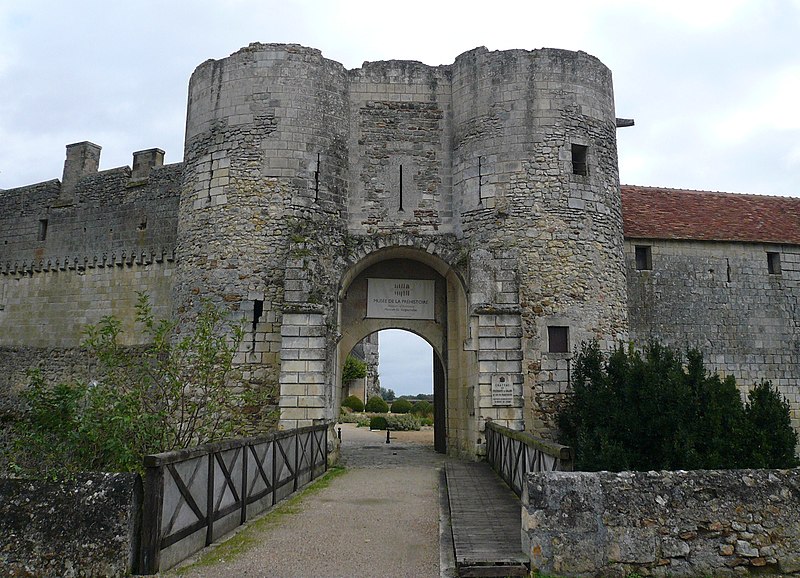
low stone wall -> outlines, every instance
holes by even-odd
[[[15,479],[0,479],[0,575],[15,577],[99,577],[128,575],[134,568],[132,555],[138,534],[139,514],[141,506],[141,480],[137,474],[98,474],[84,474],[69,482],[50,482]]]
[[[800,470],[756,470],[596,473],[574,472],[552,472],[528,474],[527,492],[523,497],[522,527],[523,547],[530,552],[531,567],[544,573],[566,576],[625,576],[634,572],[643,576],[712,576],[762,574],[800,575]]]

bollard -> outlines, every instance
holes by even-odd
[[[386,434],[386,442],[384,443],[389,444],[390,442],[390,431],[387,427]]]
[[[338,440],[341,441],[342,437],[342,433],[341,435],[342,430],[341,427],[339,427],[337,433]]]

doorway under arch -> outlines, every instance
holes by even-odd
[[[413,403],[420,403],[423,399],[420,395],[433,406],[434,449],[440,453],[446,453],[446,387],[444,365],[438,354],[424,338],[412,332],[401,329],[383,329],[367,337],[372,344],[379,343],[380,351],[377,369],[380,392],[377,385],[372,386],[374,395],[384,395],[390,392],[395,394],[395,400],[405,396],[411,398]],[[352,394],[362,398],[366,404],[370,387],[365,376],[363,385],[359,382],[354,390],[351,385],[343,384],[341,397]],[[345,360],[359,346],[358,343],[350,353],[345,354]]]
[[[401,329],[418,335],[431,345],[433,352],[434,395],[439,392],[440,399],[433,401],[438,413],[435,417],[436,450],[452,455],[475,456],[478,437],[478,424],[475,415],[475,380],[477,369],[474,352],[463,347],[469,336],[465,283],[452,268],[440,258],[418,249],[406,247],[389,247],[368,254],[342,274],[338,297],[338,318],[341,337],[337,345],[336,364],[336,378],[339,383],[344,360],[355,344],[371,333],[385,329]],[[383,298],[387,291],[397,290],[401,297],[416,302],[406,309],[392,310],[375,303]]]

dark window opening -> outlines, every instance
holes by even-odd
[[[572,170],[573,174],[585,176],[588,176],[587,155],[588,147],[584,145],[572,144],[571,148],[572,164]]]
[[[549,353],[568,353],[569,351],[568,327],[564,326],[548,326],[548,331]]]
[[[46,239],[48,223],[48,219],[39,219],[38,236],[38,240],[43,241]]]
[[[253,300],[253,309],[252,332],[251,349],[255,352],[256,332],[257,326],[261,317],[263,314],[263,307],[264,303],[263,300]]]
[[[137,227],[137,230],[142,231],[144,231],[147,227],[147,218],[145,217],[144,216]]]
[[[636,270],[652,270],[652,265],[651,246],[635,246],[635,252]]]
[[[768,270],[769,274],[777,275],[781,274],[780,253],[776,252],[767,252],[767,258]]]

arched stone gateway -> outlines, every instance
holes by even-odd
[[[568,350],[581,339],[596,338],[607,344],[626,334],[626,317],[621,217],[610,72],[587,54],[555,50],[491,52],[481,48],[461,55],[452,66],[431,67],[412,62],[366,63],[362,69],[347,71],[315,50],[285,45],[254,45],[224,60],[202,64],[192,77],[187,132],[186,183],[179,228],[185,254],[177,271],[178,302],[198,290],[241,303],[244,317],[253,316],[253,352],[241,360],[263,376],[278,374],[282,426],[291,427],[337,418],[342,359],[358,340],[380,328],[404,328],[426,338],[436,351],[443,401],[439,424],[448,453],[469,456],[483,454],[483,430],[487,419],[549,435],[555,406],[568,385]],[[211,264],[197,233],[216,226],[223,238],[214,237],[219,257]],[[237,249],[242,241],[250,244],[245,256]],[[221,271],[220,261],[236,262]]]
[[[165,166],[161,149],[137,151],[131,166],[98,172],[100,146],[87,142],[68,145],[63,178],[0,192],[0,409],[17,406],[16,392],[27,383],[26,369],[37,366],[50,381],[86,379],[89,365],[80,346],[83,326],[111,314],[121,317],[129,346],[146,339],[134,333],[137,291],[150,294],[157,317],[191,318],[203,299],[215,301],[241,320],[247,333],[235,360],[256,403],[247,409],[255,423],[270,417],[277,388],[282,426],[308,425],[337,417],[341,356],[362,336],[383,326],[412,330],[434,346],[444,414],[439,418],[448,453],[475,456],[483,453],[485,424],[489,419],[545,437],[554,435],[554,416],[570,385],[570,354],[580,342],[596,338],[605,349],[629,335],[639,344],[653,337],[678,348],[700,346],[711,369],[734,375],[743,389],[767,378],[791,403],[793,425],[800,429],[800,307],[800,240],[797,199],[725,194],[619,185],[611,71],[589,54],[554,49],[493,51],[478,47],[439,67],[406,61],[368,62],[354,71],[299,45],[253,44],[225,58],[201,63],[189,84],[184,162]],[[399,305],[391,312],[377,299],[426,299],[433,307]]]

